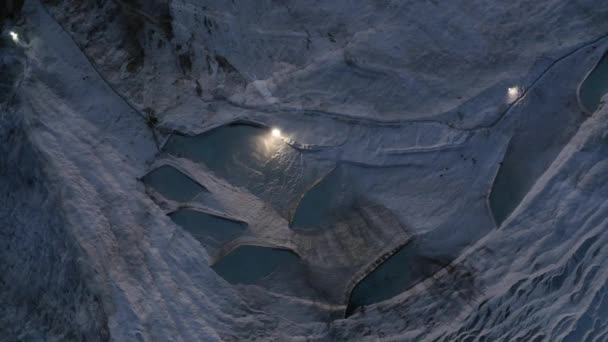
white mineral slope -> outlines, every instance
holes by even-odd
[[[608,166],[608,108],[603,108],[585,123],[531,190],[511,217],[497,230],[487,235],[453,263],[453,267],[392,300],[358,314],[357,318],[336,322],[332,330],[339,339],[347,339],[361,333],[375,336],[379,329],[388,340],[487,341],[604,341],[608,335],[607,303],[608,297],[608,272],[604,265],[608,255],[606,244],[608,240],[608,187],[606,181]]]
[[[154,141],[143,120],[99,78],[71,40],[45,12],[38,2],[30,1],[24,10],[29,23],[20,33],[26,38],[18,48],[25,50],[23,79],[10,106],[4,107],[2,113],[2,170],[3,237],[2,242],[2,307],[0,340],[113,340],[117,341],[162,340],[166,341],[227,340],[240,331],[251,331],[262,336],[269,325],[280,326],[282,322],[269,320],[245,307],[230,287],[208,267],[206,254],[193,239],[179,231],[148,197],[137,178],[145,172],[146,163],[156,152]]]
[[[194,116],[197,121],[215,116],[214,104],[218,100],[249,108],[285,114],[298,114],[302,111],[322,113],[328,116],[367,118],[376,121],[437,120],[468,128],[493,123],[505,109],[505,88],[516,85],[526,89],[558,58],[577,47],[607,34],[608,3],[596,0],[488,1],[479,0],[433,1],[337,1],[267,0],[252,2],[227,2],[222,0],[190,1],[101,1],[85,0],[75,4],[71,1],[56,1],[50,10],[110,80],[136,104],[154,109],[159,116]]]
[[[0,340],[203,341],[223,340],[298,341],[512,341],[600,341],[608,339],[608,246],[608,108],[585,117],[576,105],[576,87],[607,47],[608,4],[601,1],[382,1],[282,2],[173,1],[169,2],[57,1],[53,5],[27,0],[24,25],[14,28],[23,39],[2,51],[2,63],[14,69],[1,82],[11,95],[1,97],[0,136],[0,329]],[[155,111],[163,128],[196,133],[240,117],[280,126],[298,148],[328,162],[359,166],[361,186],[372,198],[397,215],[412,237],[423,241],[427,254],[455,259],[444,270],[391,299],[359,309],[347,319],[325,320],[323,315],[339,307],[253,287],[232,287],[209,267],[209,255],[196,240],[170,221],[165,210],[152,201],[138,178],[170,158],[160,157],[153,135],[142,116]],[[209,208],[240,219],[278,243],[293,243],[286,222],[246,191],[227,186],[190,161],[169,160],[213,185],[210,206],[221,201],[223,208]],[[512,212],[496,227],[487,201],[502,160],[507,165],[502,184],[520,191]],[[507,87],[522,86],[522,99],[507,99]],[[319,259],[332,258],[332,251],[319,251]]]

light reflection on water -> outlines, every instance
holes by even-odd
[[[317,178],[319,173],[312,160],[305,157],[298,151],[285,142],[287,138],[281,132],[278,137],[275,131],[249,124],[238,123],[216,128],[209,131],[195,136],[175,135],[171,137],[163,149],[174,156],[185,158],[204,165],[218,177],[222,178],[234,186],[244,188],[256,196],[269,203],[279,212],[287,217],[289,209],[297,200],[307,187],[311,183]]]

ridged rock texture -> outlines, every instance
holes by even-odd
[[[293,0],[25,0],[4,2],[0,7],[0,341],[608,341],[608,105],[608,2],[596,0],[452,0],[353,0],[315,1]]]

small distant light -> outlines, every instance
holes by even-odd
[[[10,31],[9,34],[14,42],[17,43],[19,41],[19,37],[17,33],[13,31]]]
[[[513,103],[520,98],[523,89],[518,86],[512,86],[514,87],[509,87],[507,93],[507,102],[509,103]]]
[[[513,99],[519,96],[521,92],[521,90],[519,87],[515,86],[513,87],[508,88],[508,92],[509,98]]]
[[[273,137],[275,137],[280,138],[281,136],[281,131],[279,129],[275,128],[273,129],[272,129],[271,133]]]

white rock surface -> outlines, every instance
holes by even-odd
[[[608,49],[608,3],[595,0],[489,1],[301,1],[200,1],[178,0],[50,1],[26,0],[21,23],[6,21],[2,29],[0,100],[0,341],[214,341],[462,341],[602,341],[608,339],[608,107],[602,106],[590,115],[579,108],[577,87]],[[281,129],[291,158],[268,157],[273,170],[290,170],[295,178],[304,177],[297,160],[327,173],[335,167],[346,169],[332,205],[348,211],[327,219],[329,229],[309,232],[291,224],[292,207],[287,211],[192,160],[167,153],[162,147],[173,131],[193,136],[239,119]],[[275,272],[254,284],[230,284],[210,267],[246,245],[288,249],[301,260],[285,272]],[[206,246],[166,216],[183,206],[247,224],[243,234],[221,248]],[[385,300],[360,307],[348,303],[352,290],[403,248],[410,248],[405,286]],[[202,186],[200,193],[184,203],[167,198],[140,179],[162,165],[175,168]],[[297,196],[269,180],[267,192],[290,199]]]

